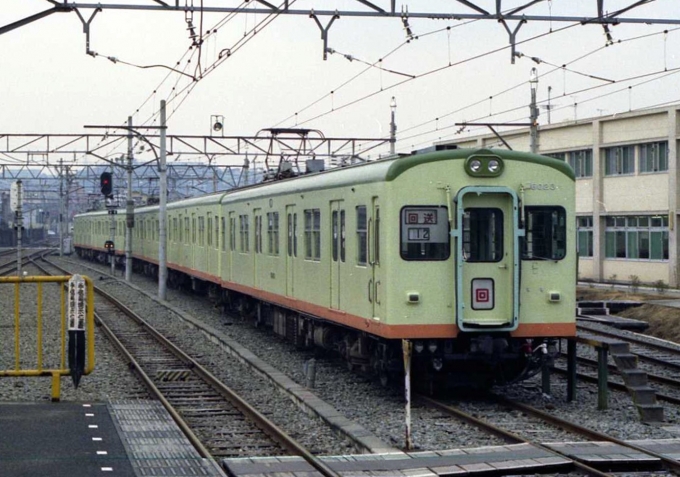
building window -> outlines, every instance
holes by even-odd
[[[305,258],[311,260],[320,261],[320,246],[321,242],[320,237],[320,226],[321,222],[320,217],[320,209],[308,209],[304,211],[305,229]]]
[[[605,238],[606,242],[605,258],[639,259],[644,260],[668,260],[668,216],[611,216],[606,218]]]
[[[546,153],[545,156],[554,158],[559,160],[564,161],[566,160],[566,154],[564,153]]]
[[[578,251],[579,257],[593,257],[593,220],[592,216],[585,216],[583,217],[577,217],[577,225]]]
[[[668,171],[668,148],[666,140],[665,141],[639,145],[639,171],[642,173],[657,172]]]
[[[525,211],[525,226],[526,234],[523,243],[522,260],[562,260],[566,255],[566,212],[564,208],[555,206],[526,206]]]
[[[634,174],[634,146],[618,146],[604,149],[605,155],[605,175],[611,176],[615,175]]]
[[[268,255],[279,255],[279,212],[272,212],[267,214],[267,223],[268,245]]]
[[[582,177],[592,177],[593,173],[593,165],[592,150],[588,149],[587,150],[573,151],[567,153],[567,161],[574,171],[577,178]]]
[[[249,251],[249,215],[239,215],[240,229],[240,251],[246,253]]]
[[[367,221],[366,206],[358,206],[356,209],[356,223],[357,245],[357,265],[367,265],[367,248],[368,244],[367,239]]]

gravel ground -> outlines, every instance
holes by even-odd
[[[389,444],[400,447],[404,440],[404,406],[400,391],[381,387],[372,381],[347,371],[343,364],[317,357],[317,372],[314,392],[348,418],[361,424]],[[579,383],[577,401],[566,403],[566,383],[560,376],[552,376],[552,396],[542,396],[539,376],[519,385],[497,390],[500,394],[530,404],[613,436],[625,439],[660,438],[678,437],[662,428],[641,424],[630,397],[624,393],[610,392],[610,410],[597,411],[597,388],[593,385]],[[243,344],[260,357],[299,383],[305,384],[304,363],[314,354],[297,351],[277,338],[235,319],[225,317],[204,298],[169,289],[167,301]],[[414,405],[412,413],[412,440],[417,449],[444,449],[502,444],[499,440],[432,409]],[[522,416],[492,408],[479,399],[460,398],[453,401],[464,410],[476,413],[480,417],[523,432],[528,437],[544,441],[577,440],[573,435],[566,436],[561,432],[535,422],[529,422]],[[69,269],[80,268],[80,272],[89,275],[101,286],[115,295],[144,316],[158,315],[159,309],[157,303],[119,282],[105,277],[109,267],[98,267],[98,273],[83,267],[92,263],[69,260],[63,263]],[[222,362],[219,354],[213,355],[212,344],[203,339],[194,343],[202,361],[217,366]],[[155,297],[158,290],[157,282],[133,274],[133,284]],[[666,408],[669,423],[678,423],[677,411]],[[160,319],[170,320],[169,315],[161,313]]]

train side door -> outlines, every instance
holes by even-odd
[[[330,287],[330,308],[341,309],[342,278],[344,271],[346,259],[345,243],[346,233],[346,215],[344,207],[344,201],[340,200],[330,201],[331,235]]]
[[[464,331],[479,331],[491,329],[498,332],[517,329],[519,310],[519,238],[523,231],[519,229],[517,193],[506,187],[471,186],[461,189],[457,197],[457,228],[454,233],[457,238],[456,253],[456,318],[458,327]]]
[[[371,282],[372,314],[373,319],[380,319],[382,316],[382,311],[384,304],[384,294],[380,261],[380,235],[381,225],[379,197],[373,196],[371,202],[371,207],[369,219],[368,230],[369,238],[368,236],[369,264],[371,268],[372,280]]]
[[[297,235],[297,227],[298,219],[294,204],[286,206],[286,283],[286,296],[294,297],[295,261],[298,251],[297,244],[298,240]]]

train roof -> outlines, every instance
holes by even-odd
[[[196,197],[189,198],[178,201],[168,203],[167,206],[168,209],[172,209],[190,207],[197,206],[212,205],[219,204],[226,192],[219,192],[207,195]]]
[[[506,160],[539,164],[554,169],[575,181],[575,176],[572,169],[565,161],[540,155],[514,151],[490,149],[454,149],[423,153],[416,153],[406,156],[399,156],[358,165],[350,166],[273,182],[266,182],[247,188],[227,191],[222,200],[245,200],[261,196],[261,188],[267,187],[268,194],[276,195],[347,186],[376,182],[388,182],[394,180],[411,168],[429,163],[447,160],[463,160],[473,155],[494,155]]]
[[[367,163],[329,170],[282,180],[265,182],[247,187],[172,202],[167,204],[168,209],[174,209],[202,205],[218,204],[224,201],[254,199],[261,196],[263,188],[267,188],[268,195],[279,195],[371,183],[392,181],[410,169],[424,164],[448,160],[463,160],[473,155],[495,155],[505,160],[539,164],[554,169],[575,181],[575,176],[572,169],[565,161],[535,154],[497,149],[448,149],[431,152],[415,153],[405,156],[396,156]],[[106,215],[107,211],[88,212],[88,215]],[[135,212],[144,212],[147,207],[136,208]],[[148,206],[148,210],[154,210],[157,206]]]

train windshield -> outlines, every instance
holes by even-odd
[[[522,260],[562,260],[566,254],[566,212],[564,208],[556,206],[526,206],[525,211],[525,219],[526,235],[523,241]]]
[[[469,208],[464,210],[463,223],[463,253],[465,261],[470,262],[497,262],[501,260],[503,256],[503,212],[497,208]]]
[[[425,206],[409,206],[403,208],[401,212],[401,244],[400,251],[402,259],[407,260],[447,260],[450,255],[450,240],[447,207]]]

